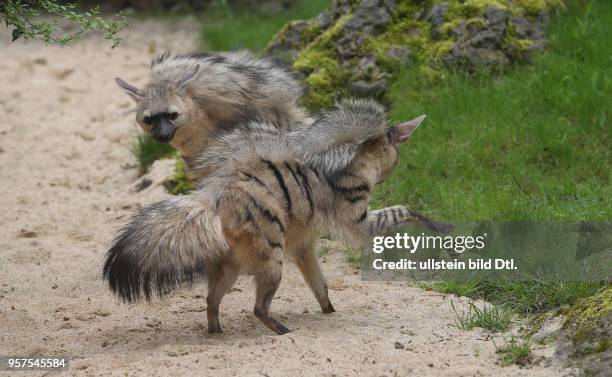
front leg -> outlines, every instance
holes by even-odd
[[[411,209],[404,206],[394,206],[368,212],[366,223],[368,235],[373,236],[382,234],[399,225],[415,222],[420,224],[436,232],[443,233],[450,233],[454,228],[452,224],[439,223],[432,220]]]
[[[326,314],[336,312],[328,296],[328,287],[315,254],[315,240],[309,242],[296,252],[296,263],[302,274],[306,282],[314,294],[322,310],[322,312]]]

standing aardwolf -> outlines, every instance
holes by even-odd
[[[143,130],[151,135],[156,141],[171,144],[179,150],[186,164],[188,176],[194,181],[209,173],[200,169],[194,170],[194,158],[205,148],[211,134],[223,130],[227,131],[248,121],[256,120],[280,129],[286,129],[304,120],[307,116],[297,104],[303,88],[290,72],[267,60],[254,57],[245,51],[226,53],[196,53],[172,56],[163,53],[151,62],[150,82],[142,88],[137,88],[119,78],[115,79],[120,88],[137,102],[136,120]]]
[[[416,221],[436,231],[447,231],[449,226],[436,223],[403,206],[396,206],[368,213],[368,201],[370,190],[390,173],[398,161],[398,145],[408,139],[423,117],[388,128],[384,110],[376,102],[364,100],[342,101],[335,108],[320,115],[307,129],[284,133],[266,125],[252,124],[230,136],[221,137],[205,151],[203,159],[214,165],[213,172],[202,180],[200,189],[190,195],[173,198],[142,208],[121,232],[108,252],[102,274],[115,293],[129,303],[144,297],[149,301],[155,291],[161,297],[177,286],[188,285],[198,278],[208,277],[207,315],[209,333],[221,333],[218,315],[221,299],[230,290],[240,273],[255,275],[256,291],[254,313],[264,324],[278,334],[285,334],[290,330],[269,315],[270,304],[281,280],[284,257],[296,263],[325,314],[335,311],[328,297],[328,289],[315,255],[315,242],[323,231],[353,242],[359,242],[400,223]],[[240,144],[226,149],[221,146],[228,142]],[[224,150],[231,150],[223,155],[218,154]]]

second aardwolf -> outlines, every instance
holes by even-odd
[[[288,259],[296,263],[325,314],[335,311],[328,297],[328,289],[315,255],[315,242],[323,232],[352,241],[358,242],[400,223],[416,221],[436,231],[448,231],[448,225],[434,223],[406,207],[396,206],[368,213],[369,191],[391,173],[398,160],[398,146],[409,138],[423,117],[389,128],[383,108],[375,102],[366,99],[341,102],[333,109],[321,115],[304,131],[280,132],[265,125],[249,125],[248,130],[261,130],[252,134],[239,129],[234,137],[221,138],[219,142],[232,140],[234,154],[224,156],[212,174],[203,179],[199,190],[187,196],[173,198],[142,208],[121,232],[108,252],[103,273],[113,291],[126,301],[135,301],[144,296],[148,301],[155,291],[160,297],[178,286],[187,285],[197,279],[207,277],[209,289],[207,299],[208,332],[221,333],[218,314],[220,302],[241,273],[254,275],[256,294],[254,313],[266,326],[278,334],[284,334],[290,330],[270,316],[270,303],[281,281],[283,260]],[[214,147],[205,152],[214,156],[217,152]]]

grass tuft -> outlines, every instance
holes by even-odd
[[[144,174],[153,163],[155,161],[162,158],[170,158],[175,152],[175,148],[170,145],[157,142],[148,134],[141,133],[137,136],[132,145],[132,152],[137,160],[140,174]]]
[[[353,266],[360,266],[361,264],[361,259],[362,255],[361,251],[357,250],[353,248],[348,245],[345,245],[342,249],[342,253],[343,253],[347,262]]]
[[[496,352],[499,356],[499,359],[502,366],[507,366],[513,364],[524,366],[530,362],[532,357],[531,352],[531,342],[527,339],[523,340],[519,340],[514,336],[512,336],[509,342],[507,340],[505,345],[501,347],[497,347]]]
[[[451,304],[456,316],[456,326],[464,330],[471,330],[475,328],[482,328],[494,332],[501,332],[506,330],[511,324],[511,316],[509,312],[501,309],[496,306],[487,305],[482,308],[477,307],[472,301],[468,305],[468,311],[460,314],[457,311],[452,300],[451,299]]]
[[[319,257],[325,256],[328,255],[331,250],[328,246],[321,246],[319,249],[318,253]]]

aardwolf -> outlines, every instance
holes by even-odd
[[[190,195],[173,198],[142,208],[121,231],[108,252],[103,270],[103,276],[117,295],[127,302],[139,300],[143,295],[149,301],[155,293],[162,296],[178,286],[187,285],[200,278],[208,278],[207,314],[209,333],[221,333],[218,315],[221,299],[232,287],[240,273],[255,275],[256,293],[254,313],[266,327],[281,335],[290,330],[269,315],[270,304],[281,280],[284,257],[296,263],[324,313],[335,312],[328,296],[328,289],[315,255],[315,243],[322,231],[355,243],[362,243],[368,235],[378,234],[395,225],[406,222],[418,222],[436,231],[448,231],[450,226],[434,222],[403,206],[395,206],[368,213],[369,191],[390,173],[398,161],[398,146],[409,138],[423,116],[389,129],[383,108],[374,101],[351,100],[338,103],[335,108],[318,116],[308,128],[287,132],[279,131],[270,125],[254,123],[218,139],[204,153],[202,160],[211,162],[212,173],[201,181],[201,187]]]
[[[152,60],[150,81],[144,88],[139,89],[119,78],[115,79],[120,88],[137,103],[136,119],[141,128],[159,142],[170,143],[179,150],[186,164],[188,176],[194,181],[208,173],[202,170],[194,171],[194,159],[206,146],[210,134],[222,130],[230,130],[237,125],[254,120],[265,123],[279,129],[286,129],[307,117],[296,103],[302,94],[302,87],[290,72],[265,59],[257,59],[246,52],[228,53],[197,53],[173,56],[163,54]]]

